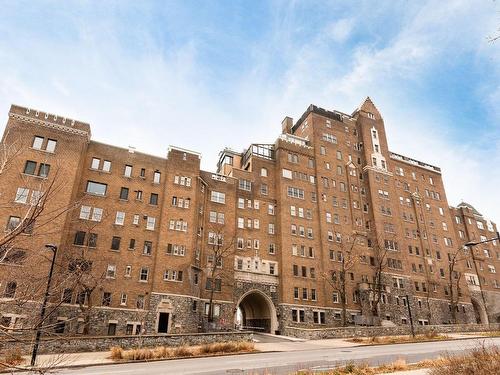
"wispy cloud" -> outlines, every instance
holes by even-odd
[[[122,146],[131,144],[146,152],[164,156],[169,143],[203,152],[203,168],[213,170],[219,150],[227,145],[240,150],[252,142],[272,142],[279,133],[281,119],[286,115],[299,116],[309,103],[350,112],[369,94],[384,115],[390,144],[393,150],[443,167],[449,202],[455,205],[462,197],[493,218],[500,219],[500,197],[495,193],[500,183],[500,173],[494,173],[500,162],[500,48],[486,39],[496,28],[498,4],[454,0],[443,2],[361,2],[355,6],[350,2],[230,2],[170,2],[167,6],[153,2],[81,2],[58,4],[51,2],[38,4],[6,3],[0,16],[0,109],[5,113],[12,101],[92,122],[94,139]]]

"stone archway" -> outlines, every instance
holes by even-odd
[[[264,292],[257,290],[251,290],[244,294],[239,300],[236,306],[235,321],[241,328],[274,334],[278,328],[278,324],[275,307],[271,299]]]
[[[477,324],[488,324],[488,319],[486,311],[481,303],[474,298],[471,299],[471,300],[473,308],[476,321]]]

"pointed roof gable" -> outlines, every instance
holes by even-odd
[[[370,97],[366,97],[366,98],[362,104],[354,111],[353,115],[358,112],[360,111],[372,113],[375,117],[377,119],[382,119],[382,117],[380,113],[372,101]]]

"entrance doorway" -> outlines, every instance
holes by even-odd
[[[275,333],[278,327],[275,308],[273,303],[267,295],[260,291],[254,290],[243,295],[238,303],[235,318],[236,325],[241,328],[260,332],[271,333]]]
[[[161,312],[159,313],[158,324],[158,333],[167,333],[168,331],[169,313]]]

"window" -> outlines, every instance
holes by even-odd
[[[95,233],[89,233],[89,236],[87,241],[87,245],[91,248],[96,248],[97,246],[97,241],[98,235]]]
[[[158,184],[160,183],[161,175],[162,174],[158,171],[155,171],[153,175],[153,183]]]
[[[111,162],[107,160],[104,160],[103,163],[102,170],[106,172],[109,172],[111,167]]]
[[[293,163],[298,163],[299,161],[298,155],[297,154],[289,153],[288,154],[288,162]]]
[[[151,217],[149,216],[147,217],[146,228],[148,230],[154,230],[155,228],[155,221],[156,221],[155,217]]]
[[[121,237],[113,236],[112,238],[111,249],[114,250],[119,250],[120,248]]]
[[[46,151],[51,152],[55,152],[56,144],[57,146],[57,141],[52,139],[49,139],[47,140]]]
[[[85,237],[86,233],[83,231],[78,231],[75,233],[74,244],[75,245],[83,246],[84,244]]]
[[[247,180],[243,179],[239,179],[239,189],[247,191],[251,191],[251,182]]]
[[[120,199],[124,200],[128,200],[129,189],[125,187],[121,187],[120,194]]]
[[[268,177],[268,170],[265,168],[261,168],[261,177]]]
[[[100,159],[96,158],[92,158],[91,165],[91,169],[99,169],[100,163]]]
[[[122,293],[120,299],[120,305],[125,306],[127,305],[127,301],[128,297],[126,293]],[[116,327],[115,328],[116,330]]]
[[[123,225],[125,220],[125,212],[117,211],[115,219],[115,224],[118,225]]]
[[[18,188],[16,193],[15,200],[13,200],[17,203],[23,203],[23,204],[27,203],[28,193],[29,195],[29,189],[23,187],[19,187],[21,188]]]
[[[158,205],[158,194],[154,193],[151,193],[150,198],[150,202],[148,202],[152,205]]]
[[[37,163],[33,161],[28,160],[25,165],[24,172],[24,174],[34,175],[35,173]]]
[[[282,175],[283,177],[288,179],[292,179],[292,171],[287,169],[282,169]]]
[[[138,225],[139,223],[140,216],[138,214],[134,214],[133,219],[133,223],[134,225]]]
[[[106,274],[106,278],[110,278],[114,279],[116,276],[116,265],[108,265],[107,268]]]
[[[103,196],[105,196],[107,188],[107,184],[106,184],[90,181],[87,182],[86,192],[92,194]]]
[[[304,199],[304,190],[294,187],[288,186],[287,191],[288,196],[291,197],[300,199]]]
[[[270,234],[274,234],[275,232],[275,227],[273,223],[269,223],[268,226],[268,233]]]
[[[149,268],[146,267],[142,267],[140,271],[140,275],[139,280],[144,282],[148,281],[149,275]]]
[[[220,292],[221,290],[221,279],[215,279],[215,283],[211,282],[213,281],[212,278],[207,278],[206,281],[205,289],[208,290],[212,290],[212,289],[212,287],[214,288],[213,290],[216,291]]]
[[[261,184],[261,194],[264,195],[268,195],[268,185],[266,184]]]
[[[16,291],[17,287],[17,283],[15,281],[11,281],[9,282],[8,282],[5,288],[3,296],[5,298],[14,298],[15,296]]]
[[[42,146],[44,139],[43,137],[35,136],[33,141],[32,148],[40,150],[42,149]]]
[[[102,306],[110,306],[111,304],[111,302],[112,296],[110,292],[105,292],[103,293],[102,302]]]
[[[50,170],[50,166],[49,164],[41,163],[39,167],[38,174],[39,177],[43,177],[44,178],[48,177],[48,175]]]
[[[211,194],[211,201],[214,202],[218,203],[225,204],[225,193],[214,191],[212,191]]]
[[[152,246],[153,246],[151,241],[144,241],[144,245],[143,252],[144,255],[151,255],[152,253]]]
[[[125,177],[131,177],[132,173],[132,166],[130,165],[125,165],[124,174]]]

